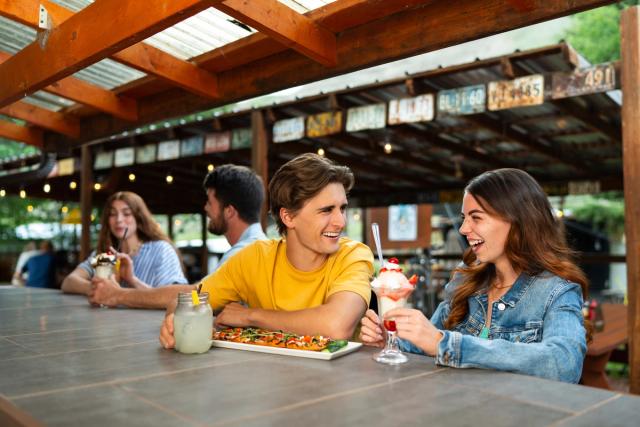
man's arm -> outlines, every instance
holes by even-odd
[[[89,273],[83,269],[78,267],[68,275],[63,281],[61,286],[61,290],[65,293],[69,293],[86,295],[90,292],[91,288]]]
[[[196,289],[196,285],[171,285],[155,288],[144,288],[140,289],[122,288],[116,283],[109,279],[94,278],[92,282],[94,288],[89,295],[89,301],[98,304],[102,304],[113,307],[120,305],[126,306],[132,308],[145,308],[166,309],[170,304],[176,300],[177,296],[181,292],[189,292],[194,289]]]
[[[353,335],[355,328],[362,317],[367,307],[365,302],[361,296],[353,292],[347,291],[341,291],[330,296],[324,304],[313,308],[294,311],[282,311],[248,308],[236,303],[228,304],[216,318],[216,325],[239,327],[253,326],[266,329],[286,331],[304,335],[314,335],[318,334],[336,339],[350,339]]]

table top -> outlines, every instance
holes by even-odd
[[[0,424],[8,425],[7,419],[36,420],[50,426],[104,426],[123,425],[150,426],[293,425],[372,426],[408,425],[451,426],[485,425],[500,426],[545,426],[559,423],[570,426],[635,425],[640,414],[640,398],[593,388],[486,370],[443,368],[435,365],[432,358],[410,354],[410,363],[394,367],[381,365],[371,360],[374,349],[366,348],[332,361],[326,361],[215,348],[203,355],[185,355],[161,348],[156,337],[164,312],[148,310],[91,308],[83,297],[66,295],[52,290],[4,287],[0,291]]]

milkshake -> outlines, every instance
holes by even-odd
[[[114,254],[108,253],[99,253],[92,259],[91,264],[95,272],[95,277],[108,279],[115,273],[116,257]]]

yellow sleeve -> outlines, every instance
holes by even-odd
[[[352,241],[347,243],[343,253],[339,254],[335,267],[337,271],[337,276],[330,282],[327,297],[338,292],[345,291],[353,292],[361,296],[368,306],[371,298],[371,292],[370,281],[373,275],[373,255],[370,249],[364,244]]]
[[[222,309],[227,304],[231,302],[240,302],[246,300],[244,269],[242,267],[244,259],[251,258],[252,249],[253,245],[249,245],[230,258],[219,268],[214,272],[203,279],[201,292],[209,292],[209,303],[214,311]]]

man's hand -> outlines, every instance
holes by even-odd
[[[256,326],[251,324],[250,316],[252,311],[253,310],[238,303],[234,302],[226,305],[222,311],[217,316],[215,322],[216,327],[241,327]]]
[[[385,319],[391,319],[395,320],[398,337],[407,340],[411,342],[421,349],[428,355],[433,356],[437,353],[438,345],[443,336],[441,332],[425,317],[423,313],[415,309],[400,308],[389,310],[385,315]]]
[[[385,340],[382,329],[379,325],[379,318],[373,310],[368,309],[365,314],[365,315],[361,320],[360,340],[363,344],[383,348]]]
[[[122,289],[115,281],[114,275],[112,275],[110,279],[99,278],[94,276],[91,281],[91,288],[88,295],[88,299],[90,303],[99,305],[102,304],[111,307],[115,307],[119,304],[118,297]]]
[[[174,326],[174,315],[175,314],[171,313],[166,315],[161,327],[160,335],[159,339],[162,346],[166,349],[170,349],[175,347]]]

